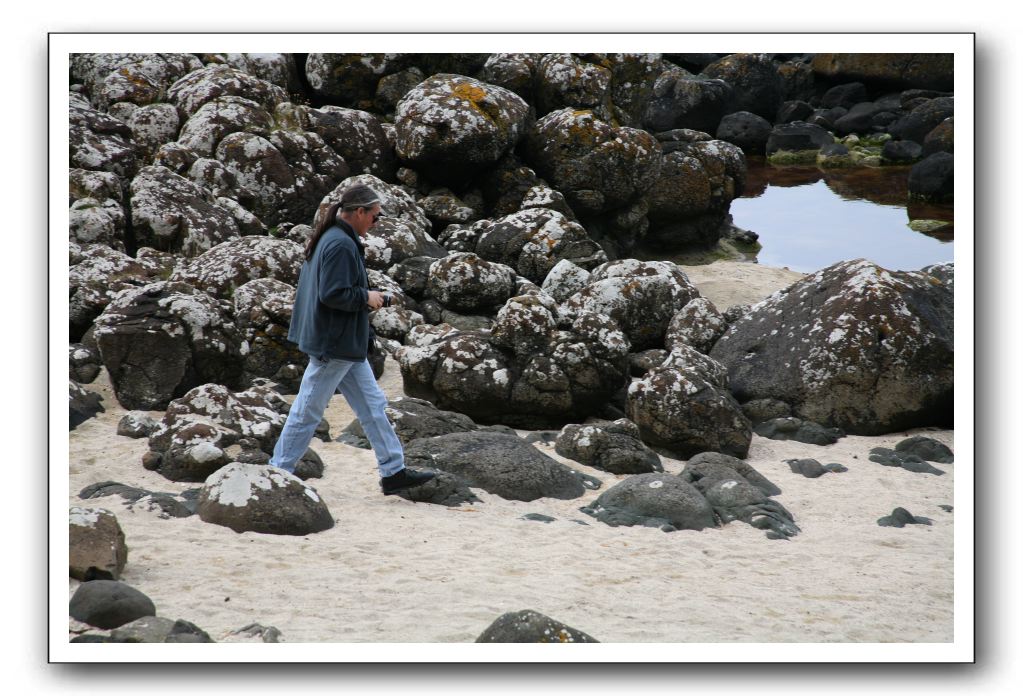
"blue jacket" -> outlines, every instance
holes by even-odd
[[[342,221],[322,234],[311,258],[302,264],[288,337],[290,341],[297,343],[301,351],[313,357],[365,361],[372,335],[369,325],[368,290],[368,276],[365,268],[363,247],[353,229]]]

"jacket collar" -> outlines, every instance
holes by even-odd
[[[364,246],[359,236],[349,224],[342,220],[338,220],[335,226],[348,235],[355,243],[359,251],[360,256],[364,257],[365,253]]]

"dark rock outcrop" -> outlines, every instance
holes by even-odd
[[[947,464],[953,464],[954,456],[952,450],[942,443],[934,439],[918,435],[903,440],[896,444],[895,448],[896,452],[914,455],[922,459]]]
[[[532,610],[523,610],[516,612],[509,612],[499,617],[476,639],[476,643],[593,643],[600,642],[585,633]]]
[[[610,423],[593,423],[581,425],[568,425],[559,433],[554,450],[563,457],[616,474],[637,474],[663,471],[659,456],[645,445],[640,438],[640,432],[636,425],[624,418]]]

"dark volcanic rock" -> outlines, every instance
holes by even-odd
[[[778,151],[795,152],[800,152],[812,150],[819,150],[826,145],[832,144],[835,140],[825,129],[817,125],[796,121],[798,122],[782,124],[774,126],[765,145],[765,154],[770,155]]]
[[[742,111],[752,112],[766,119],[775,116],[784,98],[782,80],[775,65],[766,54],[738,53],[725,56],[704,68],[702,75],[723,80],[733,88],[726,113]]]
[[[950,90],[953,86],[953,53],[920,54],[916,53],[816,53],[811,62],[814,73],[818,76],[833,80],[855,80],[900,88],[941,89]]]
[[[952,202],[954,198],[954,156],[946,152],[937,152],[914,165],[910,171],[908,188],[911,200],[916,199],[929,202],[942,203]]]
[[[467,416],[458,412],[440,410],[428,401],[410,397],[398,397],[388,403],[385,411],[402,445],[406,446],[415,440],[458,432],[469,432],[477,429],[477,425]],[[359,420],[355,418],[344,430],[341,436],[364,440],[368,449],[368,441]]]
[[[756,399],[742,404],[742,411],[749,419],[754,426],[766,421],[778,418],[784,418],[791,415],[791,409],[788,404],[780,400],[766,398],[768,399]]]
[[[273,279],[291,286],[297,285],[300,268],[304,259],[302,247],[292,241],[267,237],[243,237],[222,243],[197,257],[178,264],[169,280],[184,282],[215,297],[232,297],[236,290],[250,281],[264,278]]]
[[[786,539],[796,535],[800,530],[795,524],[791,513],[778,502],[770,499],[758,488],[743,480],[721,480],[708,487],[705,491],[706,499],[724,524],[738,519],[759,529],[768,530],[768,538],[777,539]]]
[[[641,442],[639,428],[625,418],[609,423],[598,423],[566,426],[557,437],[555,451],[561,456],[616,474],[635,474],[662,471],[660,457]]]
[[[954,114],[954,101],[952,97],[941,97],[927,101],[913,109],[910,113],[889,126],[888,131],[896,138],[913,141],[922,145],[930,132],[936,127]]]
[[[673,475],[664,473],[650,473],[631,476],[600,495],[591,507],[585,507],[580,510],[611,526],[637,526],[658,527],[665,531],[674,531],[682,529],[700,530],[717,525],[713,509],[701,493],[692,485]]]
[[[436,469],[420,468],[419,471],[426,471],[434,474],[434,478],[424,484],[408,489],[399,491],[396,495],[412,502],[429,503],[451,507],[457,507],[463,504],[479,503],[480,499],[468,488],[471,484],[458,475]]]
[[[900,453],[915,455],[922,459],[947,464],[952,464],[954,460],[953,452],[944,444],[932,438],[918,435],[903,440],[896,444],[895,450]]]
[[[505,613],[497,619],[474,641],[480,643],[591,643],[600,642],[585,633],[532,610]]]
[[[836,107],[842,107],[849,109],[858,103],[865,102],[867,98],[867,91],[865,86],[860,81],[838,85],[827,90],[821,98],[820,104],[822,108],[828,109]]]
[[[74,618],[99,628],[108,629],[116,628],[144,616],[155,616],[155,606],[149,597],[133,587],[118,581],[110,580],[94,580],[80,585],[69,602],[69,614]]]
[[[783,491],[745,461],[718,452],[703,452],[689,459],[680,475],[683,480],[694,484],[701,492],[720,481],[738,478],[754,486],[768,496],[778,495]]]
[[[869,459],[884,466],[899,467],[914,473],[926,473],[943,476],[945,472],[934,467],[915,454],[898,452],[888,448],[878,447],[871,449]]]
[[[326,506],[313,489],[294,476],[276,467],[234,463],[219,470],[208,478],[200,494],[198,512],[203,521],[228,527],[237,532],[253,532],[302,536],[334,527],[334,521]]]
[[[759,303],[747,315],[735,322],[713,348],[710,355],[727,367],[731,390],[741,402],[770,397],[791,404],[794,416],[856,434],[877,434],[926,425],[950,424],[953,381],[953,298],[950,284],[926,272],[890,272],[862,259],[842,262],[812,274]]]
[[[790,459],[786,461],[789,465],[792,472],[800,474],[807,478],[817,478],[828,472],[841,473],[849,470],[845,467],[836,463],[821,465],[816,459]]]
[[[880,526],[903,528],[906,524],[911,524],[932,525],[932,520],[928,518],[913,516],[906,508],[898,507],[893,509],[890,515],[878,519],[876,523]]]
[[[733,144],[741,148],[746,155],[765,155],[766,147],[772,131],[771,123],[761,116],[745,111],[739,111],[725,116],[718,125],[716,132],[716,138]]]
[[[724,115],[731,96],[732,88],[723,80],[698,78],[681,69],[672,67],[661,73],[654,83],[652,95],[643,120],[645,128],[653,132],[659,132],[683,128],[713,133]]]
[[[106,410],[101,404],[102,399],[100,395],[87,391],[74,381],[69,380],[69,429],[73,429],[98,413]]]
[[[507,499],[529,501],[544,497],[570,499],[580,497],[587,489],[600,486],[596,480],[578,473],[548,457],[515,436],[498,433],[476,431],[452,434],[413,441],[405,450],[406,463],[411,467],[438,469],[457,475],[470,485]]]
[[[791,440],[816,445],[830,445],[838,441],[845,434],[838,428],[827,428],[817,423],[793,417],[783,417],[772,419],[758,424],[754,429],[757,434],[775,440]]]
[[[899,164],[908,163],[918,160],[921,156],[923,149],[919,144],[909,140],[891,141],[885,142],[881,153],[883,161]]]

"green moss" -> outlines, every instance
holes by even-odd
[[[768,162],[774,165],[812,165],[817,163],[818,150],[792,151],[778,150],[767,157]]]
[[[949,223],[944,221],[938,220],[921,219],[909,221],[908,225],[913,231],[924,233],[930,233],[938,231],[949,226]]]
[[[817,166],[824,169],[845,168],[858,166],[857,161],[852,157],[851,154],[835,155],[829,156],[819,155],[816,161]]]

